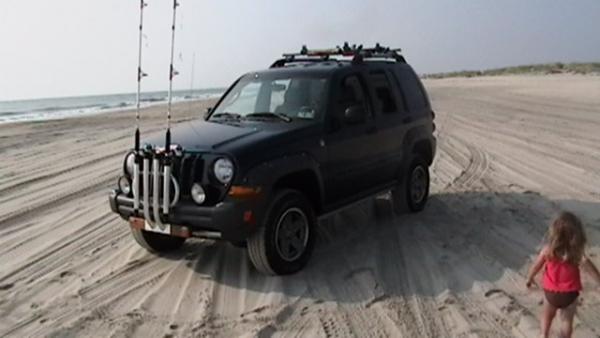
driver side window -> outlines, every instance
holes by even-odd
[[[339,87],[336,102],[334,129],[339,129],[344,123],[344,117],[347,109],[354,106],[362,106],[367,112],[367,105],[365,91],[360,79],[357,75],[349,75],[342,79],[340,83],[340,89]]]

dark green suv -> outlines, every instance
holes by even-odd
[[[188,237],[210,238],[228,241],[239,246],[246,246],[251,260],[257,269],[267,274],[289,274],[300,270],[307,262],[313,248],[318,218],[371,196],[391,190],[395,210],[421,211],[426,204],[429,190],[429,168],[434,158],[436,146],[434,116],[426,92],[417,75],[397,51],[378,46],[372,49],[339,49],[286,54],[266,70],[248,73],[237,80],[203,118],[177,125],[172,131],[172,148],[166,165],[165,149],[158,147],[159,137],[147,139],[139,154],[132,151],[125,158],[119,185],[110,195],[110,208],[130,223],[134,237],[140,245],[153,252],[163,252],[179,248]]]

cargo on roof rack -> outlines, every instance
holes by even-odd
[[[329,49],[317,49],[313,50],[309,49],[304,45],[299,53],[284,53],[283,58],[275,61],[271,66],[271,68],[283,67],[288,64],[295,63],[334,61],[346,61],[350,60],[354,63],[359,63],[365,61],[381,61],[406,63],[405,58],[400,54],[401,48],[382,47],[378,42],[373,48],[364,48],[363,45],[354,45],[350,46],[346,41],[343,46]]]

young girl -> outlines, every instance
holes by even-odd
[[[563,320],[561,332],[562,337],[571,337],[573,321],[577,304],[576,300],[582,288],[579,267],[583,267],[600,285],[600,272],[584,253],[584,247],[586,243],[586,238],[581,221],[573,214],[569,212],[561,212],[551,225],[549,229],[547,244],[543,247],[529,273],[527,281],[528,289],[535,283],[534,279],[540,270],[545,266],[542,285],[545,293],[545,300],[541,324],[543,336],[548,337],[551,325],[558,309]]]

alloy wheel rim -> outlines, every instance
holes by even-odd
[[[410,194],[411,198],[414,203],[420,203],[424,198],[426,193],[427,187],[427,176],[425,170],[422,166],[417,166],[413,171],[411,175],[411,179]]]
[[[299,258],[305,251],[308,243],[309,233],[308,219],[304,212],[298,208],[289,208],[280,217],[277,224],[275,238],[276,249],[280,257],[284,260],[290,262]]]

